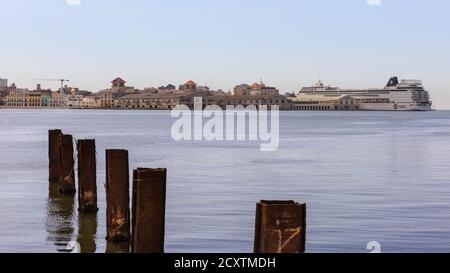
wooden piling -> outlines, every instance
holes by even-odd
[[[75,183],[74,165],[73,146],[73,139],[72,135],[68,135],[62,134],[64,135],[60,135],[59,140],[60,161],[61,171],[59,180],[60,186],[60,192],[64,194],[73,194],[76,192]]]
[[[77,142],[78,160],[78,190],[79,212],[89,213],[96,212],[98,211],[97,203],[96,166],[96,147],[95,140],[80,140]]]
[[[133,205],[132,212],[133,218],[131,251],[134,253],[164,253],[165,220],[166,190],[166,179],[167,169],[152,169],[138,168],[133,173]]]
[[[61,171],[60,164],[60,157],[59,146],[58,144],[60,135],[62,135],[62,131],[58,129],[53,129],[55,130],[49,130],[48,133],[48,147],[49,169],[49,182],[52,183],[56,183],[58,182],[61,175],[60,172]]]
[[[306,204],[300,204],[293,201],[262,201],[257,204],[256,212],[255,235],[254,253],[305,253],[306,231]]]
[[[128,151],[124,150],[106,150],[106,187],[107,209],[107,240],[117,242],[122,242],[130,240],[130,216],[129,203],[130,199],[129,194],[129,172]]]

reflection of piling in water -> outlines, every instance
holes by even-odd
[[[79,211],[85,213],[94,212],[98,212],[97,201],[96,171],[96,153],[95,140],[79,140],[77,144],[78,158],[78,182],[79,186],[78,191]]]
[[[58,144],[60,135],[62,135],[62,131],[58,129],[54,129],[56,130],[49,130],[48,135],[48,147],[49,169],[49,182],[52,183],[56,183],[59,181],[60,175],[60,155],[59,146]]]
[[[128,241],[130,238],[130,224],[129,195],[129,174],[128,151],[124,150],[106,150],[106,177],[107,219],[107,240],[118,242]]]
[[[132,202],[133,206],[132,211],[133,218],[132,225],[132,242],[131,249],[133,253],[164,253],[165,214],[166,196],[166,169],[144,169],[140,168],[133,171],[133,198]]]
[[[57,248],[57,252],[67,252],[67,244],[72,241],[74,233],[73,219],[74,217],[74,197],[69,195],[61,195],[59,192],[59,184],[49,184],[49,197],[47,203],[47,221],[46,225],[47,235],[47,241],[52,242]]]
[[[60,185],[60,192],[64,194],[73,194],[76,192],[75,187],[74,163],[73,152],[73,139],[72,135],[61,135],[59,139],[60,159],[61,168],[61,172],[59,181]]]
[[[293,201],[262,201],[257,204],[256,215],[254,253],[305,253],[306,222],[306,205],[297,203]]]
[[[78,236],[77,241],[79,244],[81,249],[80,250],[81,253],[96,253],[96,241],[97,229],[98,221],[96,213],[90,213],[88,214],[78,214]]]
[[[130,253],[130,243],[129,241],[119,242],[107,241],[106,249],[106,253]]]

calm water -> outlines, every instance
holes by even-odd
[[[281,114],[281,143],[279,151],[272,153],[260,153],[258,143],[215,143],[173,142],[170,136],[171,119],[169,112],[118,111],[9,110],[2,109],[0,113],[0,252],[50,252],[63,251],[68,241],[79,241],[84,252],[105,252],[107,247],[105,239],[104,149],[109,148],[122,148],[130,150],[130,167],[168,167],[166,252],[252,252],[255,203],[262,199],[290,199],[308,203],[308,222],[307,247],[309,252],[365,252],[368,241],[379,241],[384,252],[450,252],[450,112],[409,113],[355,112],[286,112]],[[58,197],[48,185],[47,129],[60,128],[78,138],[93,138],[97,140],[98,166],[99,212],[97,216],[79,217],[74,199]]]

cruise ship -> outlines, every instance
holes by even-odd
[[[302,88],[292,100],[294,110],[345,110],[390,111],[428,111],[432,110],[432,103],[428,91],[425,90],[420,80],[403,80],[399,81],[398,77],[391,77],[385,88],[379,89],[343,89],[336,87],[326,86],[319,80],[314,86]]]

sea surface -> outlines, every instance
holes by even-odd
[[[307,252],[367,252],[367,244],[372,241],[380,242],[382,252],[450,252],[450,112],[282,112],[280,119],[280,146],[277,152],[260,152],[259,142],[176,142],[171,137],[171,127],[174,120],[167,111],[39,110],[16,110],[0,109],[0,252],[64,252],[69,242],[79,242],[83,252],[120,251],[121,246],[106,244],[105,195],[105,148],[128,148],[130,155],[130,168],[143,167],[163,167],[168,169],[167,209],[166,214],[166,252],[252,252],[256,203],[260,200],[293,200],[307,203]],[[95,138],[97,143],[99,211],[97,215],[83,216],[78,214],[76,199],[59,196],[48,183],[48,168],[47,139],[48,129],[59,128],[79,139]]]

